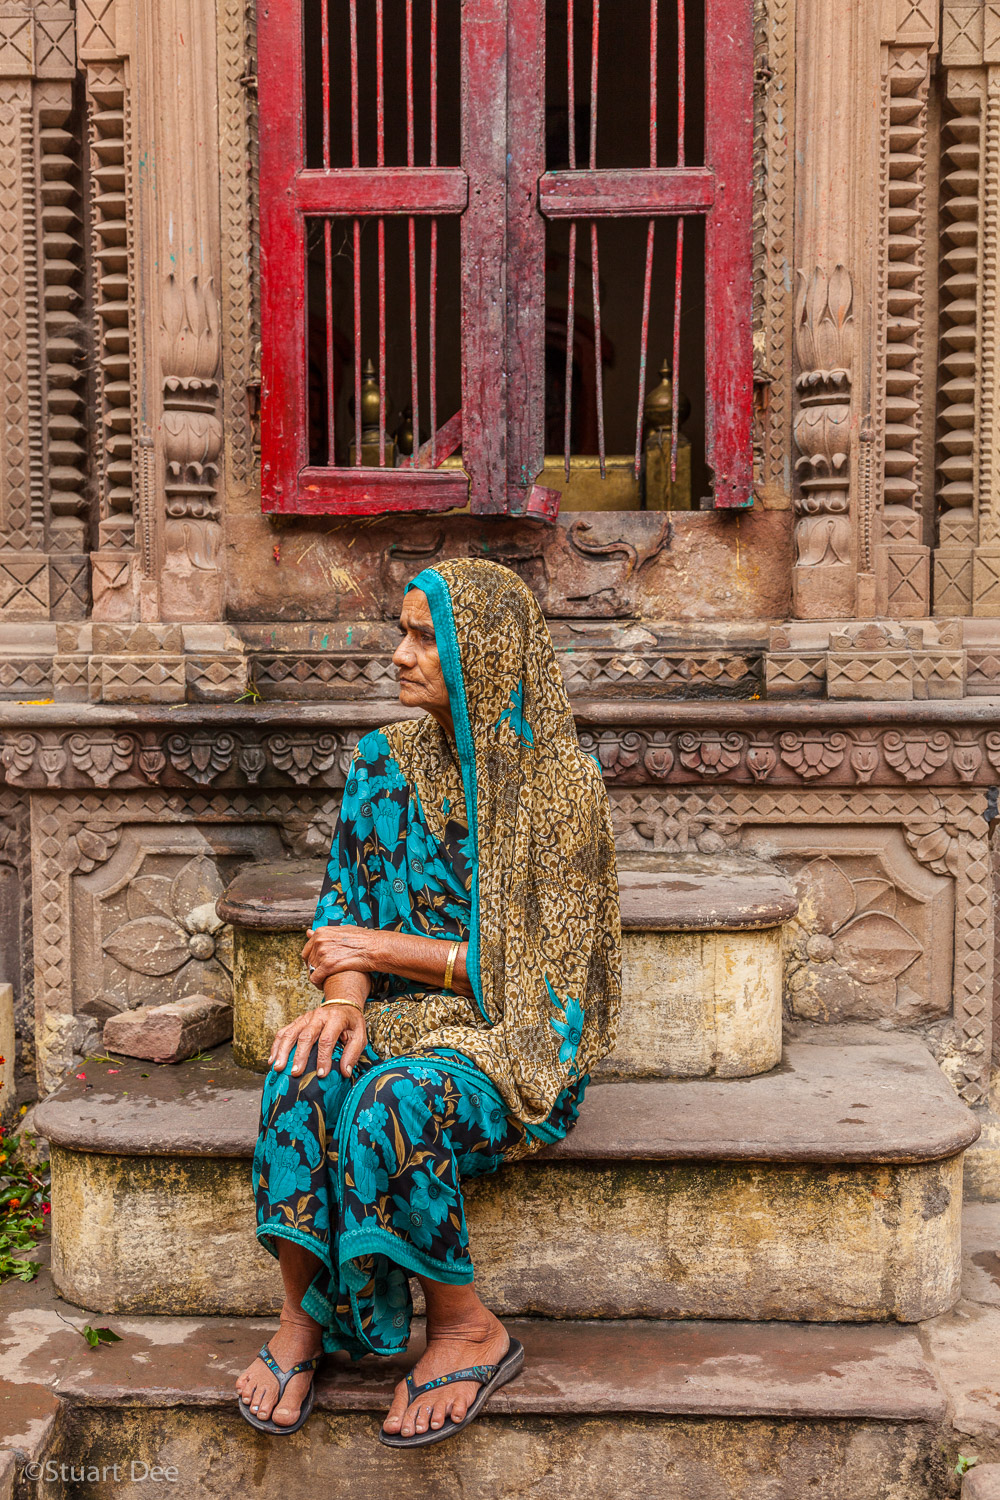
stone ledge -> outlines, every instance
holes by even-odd
[[[570,1415],[620,1413],[742,1417],[758,1416],[939,1422],[945,1415],[945,1402],[911,1330],[868,1326],[618,1321],[613,1325],[576,1321],[508,1320],[506,1326],[526,1347],[523,1375],[491,1399],[490,1413]],[[77,1404],[107,1406],[230,1405],[232,1379],[243,1368],[257,1327],[245,1327],[240,1320],[148,1318],[126,1318],[127,1337],[95,1371],[92,1362],[66,1371],[56,1382],[55,1391]],[[316,1407],[331,1412],[385,1412],[397,1381],[411,1368],[424,1343],[417,1323],[409,1354],[385,1361],[369,1357],[352,1367],[344,1357],[329,1357],[317,1382]]]
[[[793,883],[779,871],[753,858],[728,855],[626,853],[618,855],[618,869],[622,928],[631,931],[735,931],[775,927],[795,916],[799,902]],[[216,905],[221,920],[255,931],[275,932],[304,931],[312,924],[325,870],[325,859],[250,864],[236,876]]]
[[[579,700],[573,705],[582,749],[596,759],[609,786],[736,786],[782,788],[994,789],[1000,768],[1000,697],[973,700],[863,705],[841,702],[813,704]],[[416,717],[392,701],[367,700],[317,704],[199,705],[110,707],[20,703],[0,705],[0,777],[8,786],[26,790],[262,790],[269,787],[328,790],[342,786],[357,737],[384,724]]]
[[[752,1079],[699,1079],[596,1083],[590,1086],[576,1127],[564,1141],[540,1154],[539,1159],[588,1162],[695,1160],[807,1163],[901,1163],[934,1161],[954,1156],[978,1138],[979,1122],[958,1098],[921,1041],[913,1037],[841,1028],[829,1039],[819,1027],[812,1038],[788,1042],[781,1067]],[[143,1064],[130,1059],[115,1060],[120,1072],[109,1076],[107,1064],[87,1063],[87,1079],[70,1078],[36,1107],[36,1128],[51,1143],[72,1151],[134,1155],[251,1158],[259,1124],[260,1076],[236,1067],[229,1047],[219,1048],[213,1063]]]

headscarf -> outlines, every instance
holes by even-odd
[[[382,731],[407,782],[415,787],[431,838],[444,842],[446,809],[464,794],[472,872],[467,969],[476,998],[423,990],[389,1000],[371,1017],[369,1040],[382,1058],[446,1047],[470,1057],[495,1083],[511,1114],[526,1126],[541,1125],[563,1091],[613,1048],[621,998],[621,938],[617,875],[610,805],[599,767],[579,746],[573,716],[545,619],[533,594],[514,571],[488,560],[453,559],[418,573],[406,587],[426,593],[455,727],[454,741],[432,717],[388,725]]]

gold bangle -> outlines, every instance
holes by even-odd
[[[324,999],[316,1008],[322,1008],[329,1005],[340,1004],[347,1005],[357,1009],[363,1014],[364,1012],[364,1002],[360,1002],[343,997],[335,997],[330,999]]]
[[[454,941],[450,949],[445,969],[443,989],[447,990],[451,989],[455,963],[461,946],[461,941]]]

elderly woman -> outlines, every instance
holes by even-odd
[[[353,755],[314,924],[302,954],[324,1001],[276,1032],[264,1088],[254,1168],[258,1238],[279,1263],[286,1293],[278,1330],[237,1382],[240,1412],[257,1428],[278,1434],[296,1431],[312,1410],[314,1372],[322,1351],[390,1356],[406,1349],[411,1325],[410,1276],[420,1281],[426,1305],[426,1349],[400,1385],[378,1437],[390,1446],[419,1446],[449,1437],[473,1420],[492,1393],[520,1370],[524,1351],[477,1296],[463,1205],[462,1181],[499,1169],[563,1137],[575,1122],[591,1066],[612,1048],[621,992],[620,913],[610,809],[598,765],[580,749],[548,629],[534,596],[513,571],[485,560],[452,560],[418,574],[407,586],[396,653],[402,703],[428,713],[363,736]]]

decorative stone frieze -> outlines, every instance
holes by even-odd
[[[227,998],[231,989],[231,932],[215,918],[214,900],[240,864],[282,854],[281,823],[303,805],[285,796],[190,798],[166,794],[125,797],[115,794],[32,798],[32,853],[37,921],[35,963],[39,1083],[50,1089],[75,1057],[99,1046],[102,1023],[110,1014],[158,999],[204,993]]]
[[[867,699],[882,701],[993,695],[1000,691],[1000,642],[993,628],[974,627],[970,621],[937,619],[896,625],[886,620],[850,624],[794,623],[772,629],[765,664],[765,679],[769,698],[818,697]]]
[[[873,703],[857,709],[851,704],[607,703],[595,698],[576,703],[580,746],[597,760],[609,784],[788,786],[994,787],[1000,774],[1000,733],[996,719],[975,700]],[[0,783],[26,790],[246,790],[262,787],[327,791],[341,787],[354,745],[366,729],[410,715],[396,704],[375,701],[359,705],[333,703],[291,710],[275,706],[195,708],[68,708],[62,717],[51,710],[10,705],[0,709]]]
[[[662,788],[610,789],[616,841],[621,850],[738,849],[772,858],[799,876],[803,903],[789,967],[790,1004],[801,1015],[827,1020],[846,1015],[902,1025],[932,1024],[951,1014],[945,1066],[964,1100],[973,1104],[986,1098],[993,1041],[993,886],[985,799],[981,793],[881,790],[833,791],[815,784],[792,791],[720,787],[676,793]]]

